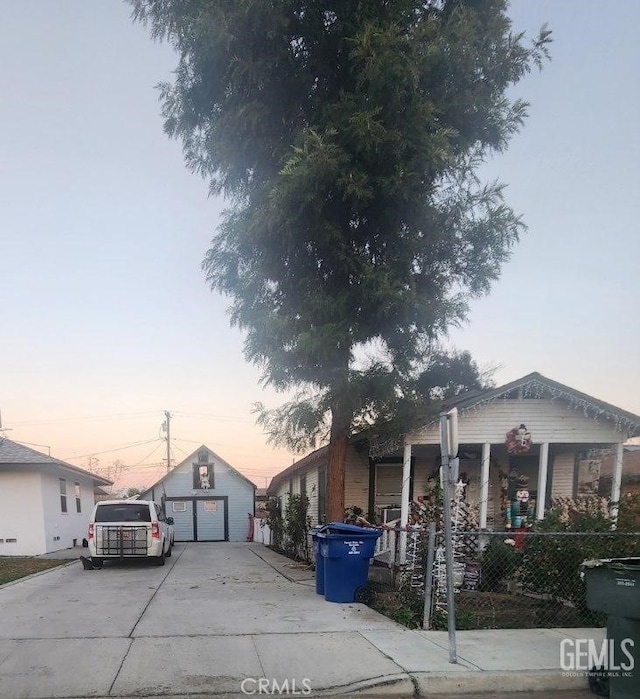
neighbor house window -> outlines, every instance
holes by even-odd
[[[75,481],[74,485],[74,489],[76,509],[76,513],[81,513],[81,487],[79,483]]]
[[[61,513],[67,513],[68,509],[67,508],[67,502],[66,483],[65,479],[59,478],[60,499]]]
[[[300,485],[300,494],[302,495],[306,494],[307,490],[306,475],[302,476],[300,476],[300,481],[299,479]]]

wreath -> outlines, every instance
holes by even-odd
[[[519,426],[512,429],[507,432],[505,441],[506,449],[509,454],[521,454],[529,452],[531,448],[531,435],[524,424],[520,424]]]

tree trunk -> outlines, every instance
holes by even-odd
[[[327,502],[326,507],[327,521],[343,521],[345,506],[344,494],[345,478],[345,464],[351,429],[352,413],[344,400],[337,399],[332,407],[332,420],[328,455],[327,478],[327,486],[326,490]]]

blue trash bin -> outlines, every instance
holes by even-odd
[[[378,530],[337,522],[333,522],[325,526],[325,530],[318,534],[318,540],[324,565],[324,594],[327,601],[342,603],[354,602],[356,590],[368,582],[369,562],[374,555],[375,543],[381,534]]]
[[[324,564],[324,557],[322,556],[321,545],[321,541],[324,536],[323,533],[328,525],[321,525],[313,528],[312,533],[312,537],[314,553],[315,567],[315,585],[317,594],[324,594],[325,579]]]

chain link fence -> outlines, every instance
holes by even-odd
[[[606,615],[589,610],[586,605],[585,588],[580,567],[583,560],[640,556],[640,533],[600,532],[498,532],[458,531],[453,534],[455,620],[457,629],[509,629],[567,627],[597,627],[606,625]],[[443,535],[432,526],[408,528],[405,562],[398,567],[397,589],[402,607],[418,626],[431,629],[447,629],[446,572]]]

